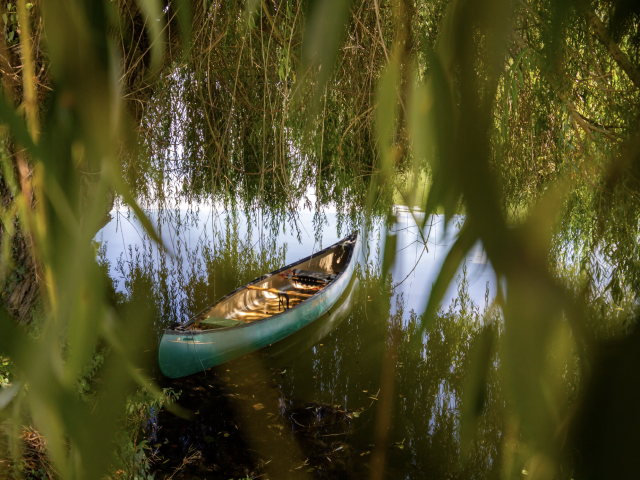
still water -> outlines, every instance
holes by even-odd
[[[154,373],[161,386],[181,392],[179,403],[193,412],[192,419],[181,419],[163,410],[150,424],[149,434],[156,456],[156,478],[256,478],[366,478],[383,463],[389,478],[497,478],[503,472],[499,453],[503,434],[499,364],[496,360],[488,381],[487,399],[476,445],[461,464],[459,432],[460,404],[469,346],[485,319],[486,309],[496,291],[496,278],[479,245],[472,250],[444,299],[440,312],[426,333],[420,327],[422,314],[433,282],[459,228],[455,217],[445,229],[444,218],[436,215],[427,221],[421,237],[412,214],[401,206],[395,208],[396,220],[389,230],[397,236],[396,259],[386,279],[381,277],[381,260],[386,229],[379,223],[371,226],[352,282],[331,312],[296,334],[265,349],[216,368],[183,379],[167,380]],[[204,206],[194,209],[148,212],[168,250],[159,249],[145,236],[137,220],[125,212],[113,212],[113,219],[97,234],[103,263],[107,264],[121,303],[146,301],[150,306],[157,337],[172,322],[184,321],[210,303],[253,278],[322,249],[350,233],[351,225],[329,211],[322,219],[302,210],[294,225],[286,224],[275,231],[241,214],[222,214],[215,208]]]

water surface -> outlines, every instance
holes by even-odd
[[[498,363],[493,371],[480,438],[467,463],[459,464],[459,421],[461,394],[469,345],[483,322],[483,311],[495,292],[495,277],[479,245],[468,255],[456,281],[450,286],[434,324],[426,333],[421,330],[421,315],[433,282],[457,232],[457,219],[452,220],[445,231],[444,218],[434,215],[423,231],[426,249],[413,218],[406,208],[396,207],[397,221],[389,230],[397,236],[397,257],[387,277],[382,279],[380,266],[386,228],[375,224],[369,233],[351,283],[332,311],[298,333],[267,348],[208,371],[178,380],[160,379],[161,385],[181,392],[180,403],[195,413],[190,421],[162,411],[150,436],[159,460],[156,464],[158,479],[175,473],[190,478],[236,478],[261,475],[265,478],[357,478],[368,476],[372,457],[384,453],[389,477],[416,478],[428,475],[435,478],[493,478],[500,475],[499,450],[502,432]],[[143,288],[155,314],[154,323],[158,337],[169,323],[184,321],[209,303],[256,277],[324,248],[351,232],[334,214],[328,212],[320,227],[310,212],[299,212],[298,230],[287,228],[275,235],[239,214],[223,214],[204,206],[197,211],[149,212],[171,253],[163,252],[145,237],[136,219],[120,212],[97,236],[122,303],[138,301]],[[381,438],[376,432],[382,410],[390,412],[389,428]]]

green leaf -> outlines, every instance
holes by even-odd
[[[159,0],[138,0],[140,8],[145,18],[145,26],[148,32],[151,49],[151,57],[150,70],[156,72],[160,67],[162,60],[166,34],[164,29],[165,17],[163,13],[161,4]]]
[[[445,213],[445,224],[449,220],[457,208],[457,204],[462,192],[457,178],[457,171],[455,164],[456,107],[452,96],[450,78],[440,55],[430,55],[431,74],[428,86],[428,93],[433,100],[433,105],[430,110],[429,129],[426,133],[432,135],[435,148],[435,155],[429,156],[432,160],[433,180],[424,209],[425,213],[424,222],[428,220],[430,214],[434,212],[439,205],[443,205]]]
[[[316,107],[324,91],[326,84],[333,70],[338,48],[341,43],[351,4],[351,0],[317,0],[308,2],[305,31],[306,35],[303,47],[303,66],[302,71],[306,71],[311,65],[317,65],[318,69],[317,78],[317,87],[315,93],[315,103]]]
[[[491,352],[494,335],[493,325],[488,325],[483,328],[479,336],[475,338],[469,350],[466,372],[466,379],[462,397],[460,428],[460,435],[461,453],[464,462],[472,446],[472,442],[475,437],[479,419],[482,413],[486,398],[486,384],[488,372],[491,364]]]
[[[396,60],[392,60],[381,77],[377,95],[378,104],[376,115],[376,122],[378,141],[382,170],[389,180],[393,178],[394,174],[394,139],[393,139],[397,124],[398,98],[398,87],[400,79],[399,65]]]
[[[40,153],[33,141],[25,123],[22,118],[18,117],[15,111],[8,103],[4,95],[0,93],[0,121],[6,124],[19,143],[25,148],[29,149],[35,157],[40,157]]]
[[[175,10],[177,15],[183,50],[185,54],[190,51],[192,38],[192,19],[191,2],[187,0],[173,0],[171,3]],[[212,8],[211,0],[209,2],[210,8]]]
[[[395,260],[397,243],[397,235],[393,234],[388,231],[386,237],[384,247],[383,262],[381,271],[380,280],[382,282],[386,281],[386,277],[393,264]]]
[[[465,223],[459,234],[458,238],[447,255],[436,280],[431,290],[426,308],[421,320],[421,329],[426,329],[430,326],[434,318],[436,312],[449,285],[453,279],[462,261],[465,257],[467,253],[476,242],[477,238],[470,228]]]
[[[135,199],[131,194],[127,186],[121,177],[120,172],[115,169],[112,165],[108,165],[104,173],[106,175],[116,191],[122,196],[124,201],[133,209],[136,216],[141,223],[145,231],[160,247],[166,251],[169,251],[162,240],[156,232],[155,229],[146,215],[140,207]]]

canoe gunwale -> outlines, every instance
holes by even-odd
[[[342,276],[344,272],[348,270],[351,263],[354,259],[354,255],[360,231],[356,231],[351,234],[326,248],[274,271],[257,278],[250,282],[239,287],[208,306],[186,322],[182,324],[180,329],[169,328],[164,331],[164,335],[184,335],[187,333],[193,336],[204,335],[225,331],[241,329],[250,327],[270,321],[274,320],[283,315],[288,314],[300,307],[304,307],[311,301],[317,298],[322,294],[332,290]],[[250,286],[263,281],[273,276],[319,256],[349,241],[354,243],[348,254],[347,261],[342,269],[331,282],[331,283],[308,298],[291,308],[278,313],[267,318],[248,323],[226,327],[217,328],[213,330],[186,330],[185,327],[190,325],[202,317],[207,312],[223,301],[231,297]]]

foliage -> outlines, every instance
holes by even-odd
[[[282,267],[285,260],[286,246],[279,247],[275,241],[249,230],[248,235],[243,235],[245,224],[235,215],[222,216],[202,222],[197,211],[166,210],[159,214],[151,213],[158,230],[174,239],[172,254],[158,248],[149,235],[143,234],[140,245],[122,253],[113,267],[108,264],[102,251],[100,262],[105,270],[105,278],[118,277],[122,283],[120,291],[112,295],[116,310],[125,311],[133,306],[144,311],[146,316],[152,319],[155,332],[159,333],[169,326],[191,317],[227,293],[269,271]],[[185,235],[193,225],[202,228],[202,234],[195,245],[190,245]],[[130,220],[136,226],[138,222],[134,216],[120,214],[122,221]],[[257,242],[262,246],[259,250],[253,248]]]
[[[19,24],[19,14],[17,11],[17,5],[13,3],[7,3],[6,8],[6,12],[2,14],[3,26],[3,30],[5,38],[5,42],[7,46],[12,46],[18,42]],[[26,8],[27,12],[33,8],[33,4],[27,3]]]
[[[620,88],[629,88],[632,98],[637,97],[636,73],[602,35],[602,23],[590,5],[578,2],[562,7],[558,1],[533,5],[486,1],[450,3],[427,82],[417,84],[412,105],[425,105],[412,117],[413,147],[419,146],[423,134],[432,142],[424,152],[433,169],[433,184],[422,207],[427,215],[440,206],[450,218],[461,198],[467,212],[459,237],[447,257],[430,294],[422,326],[431,331],[435,312],[447,287],[468,251],[480,239],[502,285],[497,297],[504,316],[501,362],[505,370],[505,390],[512,402],[519,435],[530,458],[538,464],[540,477],[552,477],[557,470],[567,472],[563,453],[578,449],[582,460],[572,464],[581,477],[590,475],[590,468],[601,473],[613,468],[623,476],[631,471],[629,451],[623,449],[615,461],[601,451],[590,437],[601,427],[588,423],[586,415],[571,416],[558,397],[549,396],[556,375],[546,367],[546,357],[556,344],[579,353],[586,382],[580,384],[582,397],[575,408],[604,409],[605,399],[591,395],[603,385],[604,374],[589,378],[588,362],[598,362],[599,353],[587,320],[586,295],[572,291],[557,282],[549,268],[549,253],[564,200],[581,191],[585,183],[591,183],[589,169],[599,174],[601,200],[606,203],[619,197],[620,182],[632,179],[630,169],[611,179],[620,161],[613,153],[629,151],[635,159],[635,112],[627,116],[627,104],[606,102],[607,115],[597,127],[586,115],[578,114],[563,79],[580,77],[568,53],[565,61],[564,44],[584,43],[585,28],[594,30],[594,35],[607,51],[608,64],[603,64],[589,50],[577,65],[581,66],[595,64],[620,81]],[[544,47],[527,65],[563,100],[571,126],[577,124],[591,140],[593,127],[605,132],[591,143],[580,137],[573,139],[580,158],[579,176],[553,175],[557,168],[535,171],[549,180],[536,179],[539,191],[525,207],[514,225],[509,225],[504,208],[510,200],[500,182],[513,173],[521,181],[522,155],[512,157],[517,166],[501,165],[511,154],[496,148],[496,137],[518,142],[521,134],[539,134],[536,130],[520,128],[520,135],[503,134],[515,117],[511,101],[520,100],[511,72],[522,74],[525,49],[519,39],[518,21],[536,6],[549,22],[546,27],[532,29]],[[381,135],[394,131],[395,92],[402,87],[397,72],[402,65],[398,57],[392,59],[380,83],[379,106],[388,110],[378,115],[382,163],[391,171],[397,147]],[[638,350],[638,328],[619,346],[614,358],[625,358]],[[624,417],[612,415],[612,422],[625,433],[614,439],[621,445],[636,444]],[[605,247],[610,228],[601,215],[596,229],[598,248]],[[487,355],[473,376],[481,383],[491,365]],[[510,112],[510,116],[500,115],[500,95],[506,90]],[[558,127],[544,125],[542,147],[559,151],[543,138]],[[605,127],[611,119],[626,135],[618,137]],[[595,93],[592,104],[584,102],[585,108],[603,108]],[[489,351],[493,338],[488,334],[479,350]],[[635,221],[621,223],[624,229],[638,230],[637,216]],[[475,388],[475,397],[468,400],[473,404],[480,403],[482,388]],[[570,165],[576,165],[571,153],[560,157]],[[562,143],[573,136],[560,128]],[[626,271],[638,272],[634,259]],[[633,203],[632,195],[627,195],[625,203]],[[496,118],[501,119],[501,131],[496,126]],[[640,392],[634,388],[632,396],[637,399]],[[614,258],[614,270],[622,261]],[[586,23],[575,22],[576,18],[586,18]],[[588,254],[594,259],[596,248]],[[616,301],[616,289],[610,291]],[[479,409],[466,422],[479,414]],[[633,170],[630,159],[626,165]]]
[[[128,56],[131,37],[115,40],[120,12],[113,2],[65,2],[50,0],[28,10],[25,1],[8,7],[1,41],[11,44],[20,25],[21,87],[12,88],[12,75],[2,76],[8,91],[0,100],[3,127],[2,180],[11,202],[2,204],[3,246],[6,252],[19,231],[30,249],[46,317],[40,337],[32,340],[16,329],[3,311],[0,323],[0,355],[11,358],[17,373],[2,398],[11,398],[15,417],[27,411],[44,436],[57,471],[65,478],[100,478],[109,468],[108,452],[133,381],[160,394],[137,369],[136,338],[145,335],[148,309],[132,289],[119,309],[112,304],[91,243],[113,190],[130,206],[152,240],[165,247],[137,203],[163,206],[167,200],[211,201],[228,209],[263,212],[260,221],[274,230],[287,218],[294,229],[298,207],[316,208],[317,224],[322,225],[322,207],[334,203],[342,219],[358,225],[370,211],[392,224],[389,208],[396,194],[425,215],[442,210],[448,220],[462,208],[465,214],[463,227],[434,284],[420,325],[428,332],[437,324],[439,303],[468,251],[480,240],[500,280],[497,305],[504,316],[500,357],[505,393],[513,408],[510,435],[523,441],[519,454],[540,466],[537,475],[550,477],[557,471],[583,477],[631,475],[630,447],[638,446],[630,432],[640,421],[633,408],[624,417],[610,406],[616,400],[637,399],[640,329],[634,321],[640,288],[639,240],[639,134],[638,12],[626,2],[538,0],[517,3],[504,0],[367,2],[335,0],[307,5],[297,1],[251,3],[253,10],[240,3],[193,2],[191,30],[187,2],[141,2],[135,18],[161,20],[143,23],[149,55]],[[557,352],[558,358],[575,351],[581,370],[574,416],[565,407],[565,397],[553,394],[558,374],[546,361]],[[490,371],[495,335],[488,328],[477,340],[477,359],[469,380],[467,405],[480,405]],[[30,32],[41,14],[53,82],[41,116]],[[78,379],[90,371],[99,340],[111,349],[95,411],[77,398]],[[141,85],[139,139],[132,136],[118,80],[122,67],[116,51],[124,51],[126,85]],[[173,14],[190,49],[163,51]],[[225,271],[213,254],[210,265],[231,283],[266,263],[253,260],[247,271]],[[387,235],[380,278],[386,283],[395,252],[395,236]],[[469,407],[465,419],[465,444],[471,441],[481,409]],[[151,283],[164,274],[130,269],[132,282]],[[128,451],[132,472],[147,465],[134,444]],[[632,380],[630,392],[610,380],[617,368]],[[599,335],[623,337],[601,354]],[[606,422],[594,422],[588,413],[604,409],[610,414]],[[426,176],[430,183],[425,195],[416,193]],[[143,74],[135,69],[139,62],[149,67]]]
[[[184,199],[190,202],[210,200],[232,209],[237,206],[247,212],[260,208],[262,223],[276,230],[287,220],[294,226],[298,207],[313,208],[320,213],[325,205],[335,205],[353,225],[363,220],[359,206],[366,202],[371,177],[378,170],[374,127],[372,123],[376,80],[385,58],[376,36],[370,34],[375,28],[375,14],[363,3],[357,7],[362,14],[352,18],[353,34],[349,35],[334,76],[325,89],[308,80],[318,68],[302,65],[305,16],[303,1],[287,0],[280,5],[268,2],[257,3],[248,23],[243,2],[194,6],[194,41],[188,55],[180,56],[159,79],[153,96],[142,100],[145,106],[140,125],[142,150],[126,158],[123,167],[125,177],[133,192],[147,205],[164,205]],[[378,187],[377,213],[384,213],[393,191],[388,184]],[[311,99],[322,96],[321,108],[316,109]]]
[[[62,478],[101,478],[110,466],[112,446],[125,406],[125,399],[135,382],[149,391],[158,393],[157,388],[134,366],[137,362],[136,339],[145,333],[145,319],[132,308],[118,315],[106,300],[104,286],[91,241],[106,207],[111,188],[127,200],[153,237],[158,238],[123,184],[118,168],[118,151],[128,140],[127,119],[118,85],[120,66],[111,34],[116,28],[113,2],[46,2],[35,5],[27,17],[25,2],[17,3],[20,13],[20,48],[22,63],[22,104],[14,108],[12,91],[0,96],[0,117],[11,138],[2,154],[2,178],[12,200],[10,205],[2,204],[3,244],[11,241],[14,230],[9,227],[17,216],[18,226],[29,243],[43,301],[45,320],[40,337],[32,339],[16,328],[5,311],[0,312],[0,353],[12,359],[18,380],[2,391],[3,399],[13,399],[1,414],[6,417],[10,411],[16,425],[26,417],[47,440],[47,450],[55,469]],[[32,20],[41,18],[46,38],[47,57],[54,81],[45,113],[39,116],[31,42]],[[106,358],[98,394],[100,400],[91,406],[78,398],[78,379],[89,368],[99,340],[114,352]],[[162,56],[162,32],[157,29],[158,22],[148,22],[151,50],[151,67],[156,69]],[[158,18],[160,11],[156,2],[143,2],[141,7],[148,17]],[[126,335],[122,335],[119,323],[126,320]]]
[[[80,376],[78,383],[78,391],[80,398],[87,400],[87,396],[91,389],[90,383],[94,378],[103,364],[108,353],[107,349],[100,352],[94,354],[90,362],[88,362]]]
[[[154,478],[151,469],[156,447],[149,445],[146,437],[140,440],[140,436],[149,437],[157,416],[159,409],[164,405],[176,402],[180,394],[165,388],[160,395],[151,394],[144,390],[139,390],[127,399],[124,423],[118,434],[117,443],[117,449],[115,455],[116,460],[112,468],[113,473],[110,478],[117,479],[132,479],[149,480]]]
[[[11,363],[10,359],[0,356],[0,387],[5,388],[9,387],[11,384],[10,375],[12,372]]]

